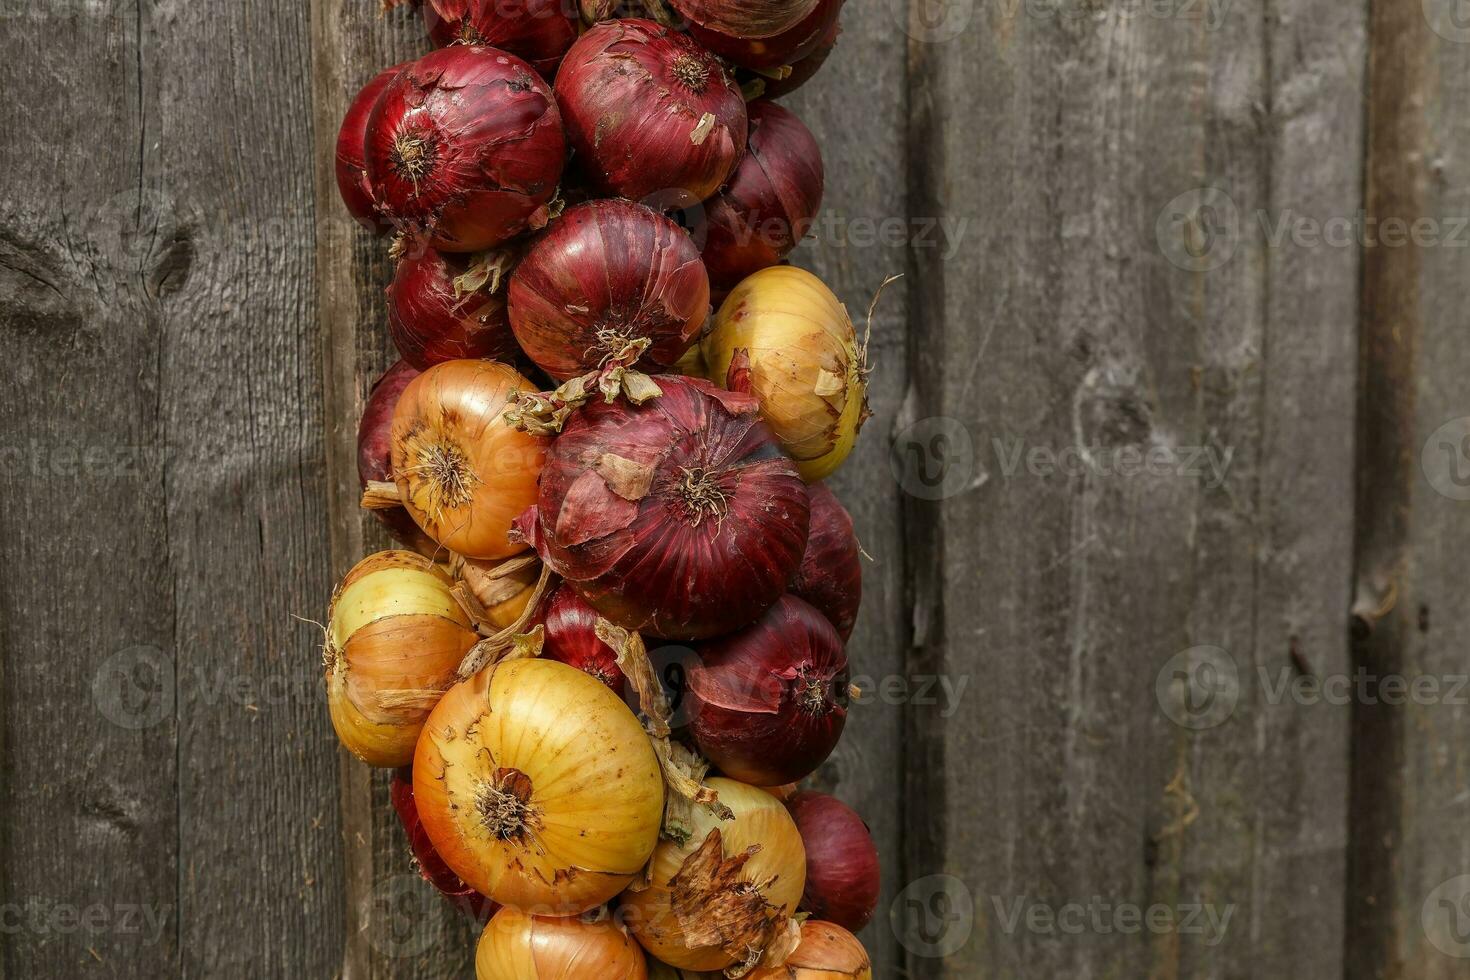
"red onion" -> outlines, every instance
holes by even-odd
[[[802,790],[786,802],[799,829],[807,855],[807,878],[801,908],[812,913],[813,918],[831,922],[856,933],[869,922],[877,906],[880,888],[880,867],[878,853],[867,827],[859,815],[839,800],[826,794]]]
[[[768,37],[753,39],[736,36],[696,24],[691,24],[690,33],[695,39],[715,53],[735,64],[749,69],[770,70],[793,64],[814,52],[838,20],[843,0],[818,0],[810,13],[792,28]]]
[[[400,230],[429,239],[440,250],[458,252],[483,250],[546,221],[548,203],[555,194],[567,148],[551,89],[525,61],[493,48],[458,45],[431,53],[408,66],[389,84],[370,116],[367,128],[367,169],[380,206]]]
[[[425,247],[410,250],[398,260],[394,279],[387,289],[390,334],[402,358],[420,371],[447,360],[486,357],[511,362],[519,352],[507,316],[505,287],[498,279],[508,272],[514,258],[509,248],[465,257]]]
[[[728,177],[745,151],[747,123],[744,98],[718,59],[686,36],[648,20],[628,19],[600,22],[580,38],[565,57],[554,87],[570,140],[589,179],[607,193],[636,200],[678,192],[684,205],[710,197]]]
[[[772,786],[799,781],[812,773],[830,754],[840,738],[847,716],[849,672],[842,641],[826,618],[805,601],[786,594],[757,622],[736,633],[700,645],[699,663],[691,668],[688,679],[690,729],[701,752],[729,777],[758,786]]]
[[[677,363],[695,340],[709,315],[709,282],[697,248],[679,226],[648,208],[623,200],[597,200],[571,208],[544,233],[515,270],[509,289],[509,317],[516,339],[534,363],[559,382],[586,373],[623,352],[636,339],[652,341],[641,360],[662,369]]]
[[[793,464],[779,449],[752,396],[729,392],[694,379],[662,374],[655,379],[663,394],[640,405],[597,400],[576,411],[552,446],[540,477],[538,505],[517,523],[553,570],[567,579],[590,604],[615,624],[666,639],[697,639],[720,635],[749,623],[778,599],[798,568],[810,525],[806,490]]]
[[[390,799],[407,837],[421,876],[458,907],[482,923],[487,922],[500,907],[490,899],[473,889],[448,867],[434,846],[420,820],[413,790],[411,768],[395,770],[390,789]]]
[[[393,481],[390,454],[392,416],[403,389],[421,373],[405,361],[398,361],[375,382],[365,406],[358,430],[358,472],[363,487],[370,481]],[[421,553],[432,557],[439,552],[438,545],[422,531],[404,507],[371,510],[393,538]]]
[[[364,141],[369,116],[389,84],[405,65],[401,64],[381,72],[359,91],[350,104],[340,128],[336,148],[336,178],[340,194],[350,214],[366,228],[380,234],[389,230],[391,226],[377,211],[371,184],[367,175]]]
[[[762,84],[761,93],[765,98],[776,99],[789,94],[799,88],[816,75],[835,48],[840,32],[840,24],[835,20],[820,39],[814,51],[791,65],[791,72],[785,79],[775,79],[758,76]]]
[[[578,16],[574,0],[428,0],[423,5],[423,14],[432,40],[439,47],[460,44],[491,46],[524,59],[546,78],[553,76],[561,59],[578,35]]]
[[[691,22],[713,31],[718,31],[735,38],[755,39],[772,37],[794,29],[806,19],[817,5],[818,0],[671,0],[674,7]]]
[[[625,677],[617,662],[616,652],[596,636],[595,627],[600,615],[570,587],[565,584],[558,587],[546,604],[543,622],[544,632],[543,657],[572,666],[597,678],[621,696],[625,693]]]
[[[721,288],[732,288],[748,275],[777,263],[794,249],[811,227],[820,208],[825,178],[820,149],[815,139],[796,115],[774,103],[762,101],[749,105],[749,150],[731,178],[727,187],[706,204],[703,256],[711,281]]]
[[[829,488],[823,483],[809,485],[811,508],[810,533],[804,558],[789,591],[805,600],[825,615],[845,642],[850,638],[861,602],[862,574],[859,544],[854,534],[851,517]]]

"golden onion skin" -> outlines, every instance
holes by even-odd
[[[559,918],[532,916],[510,907],[498,911],[485,928],[476,950],[476,980],[648,980],[646,957],[637,943],[612,921],[588,922],[578,918]]]
[[[330,716],[339,738],[348,749],[371,766],[388,768],[406,765],[412,760],[420,731],[438,695],[455,683],[458,666],[480,637],[451,593],[452,579],[429,559],[408,551],[386,551],[369,556],[352,569],[339,586],[332,601],[324,654]]]
[[[849,455],[868,413],[864,357],[846,308],[818,277],[792,266],[773,266],[750,275],[732,290],[716,314],[712,329],[700,344],[708,379],[724,386],[736,351],[743,349],[749,352],[752,392],[759,401],[762,414],[807,483],[818,482],[833,473]]]
[[[869,956],[859,940],[844,928],[828,922],[809,920],[801,925],[801,943],[783,966],[757,970],[747,975],[747,980],[872,980],[873,975]]]
[[[508,574],[498,574],[498,569],[513,559],[488,561],[461,558],[455,564],[455,573],[483,608],[485,619],[498,630],[508,628],[522,616],[534,594],[540,573],[540,562],[526,565]]]
[[[735,814],[734,821],[721,821],[702,806],[693,807],[694,830],[686,844],[661,839],[653,855],[650,886],[624,893],[620,909],[635,937],[653,957],[674,967],[692,971],[720,971],[738,962],[735,956],[717,946],[692,947],[680,917],[674,912],[671,882],[714,829],[721,833],[723,857],[730,859],[757,844],[760,848],[741,869],[740,880],[767,883],[762,890],[765,900],[788,916],[795,912],[805,886],[806,867],[805,854],[797,827],[782,802],[767,791],[725,778],[712,778],[706,783]]]
[[[414,762],[414,789],[422,824],[445,863],[469,885],[503,905],[540,915],[575,916],[604,903],[628,885],[645,865],[657,841],[663,813],[663,777],[649,739],[628,706],[601,682],[575,668],[544,659],[517,659],[496,664],[448,691],[426,723]]]

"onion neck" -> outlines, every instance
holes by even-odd
[[[416,185],[430,173],[435,165],[437,157],[437,146],[432,140],[423,136],[401,133],[395,137],[389,156],[392,168],[400,178]]]
[[[702,94],[708,86],[710,71],[708,64],[700,57],[685,53],[675,58],[670,67],[671,72],[678,81],[695,94]]]
[[[727,494],[720,486],[713,471],[698,467],[683,467],[681,471],[682,476],[677,485],[677,495],[683,506],[685,516],[691,526],[698,527],[707,517],[721,522],[728,512],[729,503]]]
[[[523,773],[513,768],[501,768],[476,791],[474,803],[477,814],[489,833],[498,840],[509,842],[523,841],[534,829],[537,821],[536,811],[530,804],[532,789],[531,780]]]

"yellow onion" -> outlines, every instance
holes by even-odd
[[[663,780],[651,743],[631,709],[603,683],[574,668],[541,658],[502,661],[449,690],[426,722],[414,763],[414,790],[422,824],[445,863],[469,885],[501,904],[539,915],[578,915],[607,901],[628,885],[645,865],[657,841],[663,810]]]
[[[509,366],[489,360],[451,360],[432,366],[407,385],[394,408],[391,442],[392,471],[405,507],[424,532],[447,549],[470,558],[489,559],[504,558],[525,550],[526,544],[509,540],[512,521],[536,501],[536,484],[549,440],[517,429],[502,417],[519,392],[535,392],[535,386]]]
[[[478,944],[476,955],[476,980],[646,980],[648,975],[645,957],[640,947],[611,919],[590,922],[580,918],[536,917],[507,906],[501,909],[487,925]]]
[[[649,964],[650,974],[650,980],[724,980],[724,974],[717,972],[713,972],[682,970],[654,960]]]
[[[497,629],[507,629],[521,617],[534,594],[541,568],[540,561],[523,561],[520,557],[498,561],[488,561],[458,557],[453,566],[455,573],[483,608],[484,618]]]
[[[801,925],[801,943],[783,966],[758,970],[748,975],[747,980],[872,980],[871,962],[861,942],[848,931],[832,923],[809,920]]]
[[[367,557],[351,570],[336,591],[332,601],[324,652],[329,708],[334,727],[346,747],[371,766],[388,767],[406,766],[412,759],[420,731],[434,704],[453,681],[462,659],[479,638],[466,615],[451,594],[452,579],[429,559],[408,551],[386,551]]]
[[[703,807],[693,807],[693,832],[686,842],[661,840],[652,857],[649,885],[624,894],[620,912],[640,943],[658,960],[684,970],[715,971],[757,959],[783,941],[805,886],[806,860],[798,829],[782,803],[766,791],[721,777],[707,780],[735,819],[723,821]]]
[[[866,358],[847,311],[834,294],[815,275],[793,266],[772,266],[748,276],[731,291],[716,315],[713,328],[701,343],[709,380],[724,385],[737,350],[749,351],[751,392],[759,400],[762,414],[807,483],[823,479],[837,469],[851,451],[859,429],[869,416],[866,398]]]

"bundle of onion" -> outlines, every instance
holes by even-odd
[[[479,941],[476,954],[476,980],[646,980],[648,973],[644,953],[622,928],[609,919],[534,916],[509,907],[498,912],[486,927]]]
[[[575,668],[543,659],[504,660],[449,690],[428,720],[414,761],[414,786],[422,825],[447,865],[473,887],[504,905],[541,914],[576,916],[603,903],[627,886],[645,865],[657,841],[663,810],[663,783],[659,764],[646,734],[629,708],[606,686]]]
[[[397,261],[394,279],[387,288],[389,332],[402,358],[420,371],[447,360],[485,358],[511,361],[520,353],[509,325],[503,281],[514,264],[515,249],[503,248],[467,256],[445,253],[427,246],[410,245]]]
[[[667,639],[696,639],[720,635],[749,623],[779,598],[795,572],[807,539],[809,515],[806,490],[790,460],[782,455],[756,411],[755,399],[690,379],[665,374],[656,379],[663,395],[643,404],[592,402],[575,414],[551,448],[541,477],[537,509],[517,524],[552,569],[566,580],[596,609],[617,625]]]
[[[395,409],[392,430],[392,471],[403,503],[420,527],[443,547],[470,558],[488,559],[503,558],[524,550],[525,544],[511,541],[507,535],[516,517],[535,502],[537,482],[548,440],[516,429],[502,415],[521,392],[534,391],[535,386],[512,368],[494,361],[456,360],[435,365],[407,385]]]
[[[396,767],[410,763],[425,719],[452,682],[462,659],[480,638],[452,594],[450,577],[425,557],[405,551],[385,551],[366,558],[349,572],[332,599],[324,652],[329,708],[333,724],[344,746],[371,766]]]
[[[699,252],[685,232],[667,218],[646,207],[623,200],[596,200],[570,208],[542,235],[515,270],[509,284],[509,318],[516,340],[535,364],[559,382],[593,371],[611,360],[630,365],[637,360],[652,370],[674,365],[690,348],[709,316],[709,282]]]
[[[392,480],[391,433],[393,413],[403,390],[421,373],[404,361],[398,361],[374,383],[360,420],[357,437],[357,461],[361,486]],[[438,549],[438,544],[426,535],[402,505],[396,503],[372,511],[393,538],[409,548],[432,557]]]
[[[862,587],[861,549],[854,533],[852,518],[825,483],[809,485],[811,508],[811,529],[802,563],[790,589],[791,593],[807,601],[825,615],[845,642],[850,638],[860,606]]]
[[[532,556],[522,556],[501,560],[479,560],[455,556],[452,566],[453,573],[469,591],[479,609],[482,619],[498,630],[507,629],[520,619],[534,596],[541,571],[540,563]]]
[[[749,351],[750,384],[762,413],[785,451],[795,460],[803,478],[812,483],[830,475],[849,455],[859,430],[868,417],[866,347],[859,342],[845,307],[815,275],[792,266],[775,266],[752,274],[732,290],[715,317],[714,327],[701,343],[710,378],[723,384],[738,350]]]
[[[662,840],[654,852],[648,885],[624,893],[620,913],[641,944],[657,959],[680,969],[710,971],[761,963],[779,964],[794,946],[791,919],[805,883],[806,861],[798,830],[781,802],[766,791],[727,779],[715,778],[707,782],[734,814],[734,820],[721,820],[704,808],[693,809],[694,833],[685,841]]]
[[[545,78],[551,78],[564,54],[577,37],[577,20],[573,4],[564,0],[426,0],[421,7],[429,34],[436,46],[445,47],[453,44],[490,46],[513,54],[529,63]]]
[[[848,931],[832,923],[812,920],[802,923],[800,945],[782,967],[758,970],[748,975],[747,980],[872,980],[873,974],[870,960],[861,943]]]
[[[387,86],[367,119],[366,170],[380,210],[404,233],[424,237],[443,251],[468,252],[486,249],[546,222],[565,159],[566,143],[554,97],[544,80],[523,60],[494,48],[458,45],[433,52],[403,69]]]

